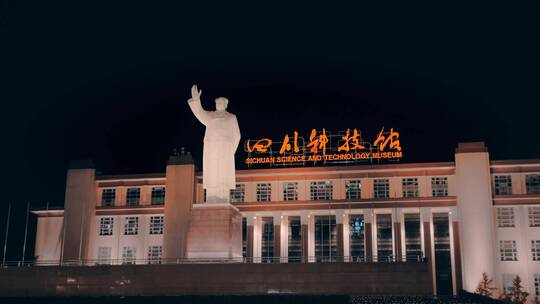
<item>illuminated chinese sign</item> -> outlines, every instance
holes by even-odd
[[[244,162],[249,166],[259,164],[266,164],[274,166],[294,165],[319,162],[326,163],[350,163],[379,161],[384,159],[393,161],[397,161],[403,157],[402,149],[400,144],[399,133],[392,128],[386,131],[383,127],[372,142],[365,141],[360,133],[356,128],[337,132],[330,132],[324,128],[320,130],[312,129],[307,140],[296,131],[291,134],[285,134],[282,141],[274,141],[268,138],[264,138],[256,140],[247,139],[243,145],[248,155]]]

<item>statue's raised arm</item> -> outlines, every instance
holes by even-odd
[[[198,90],[198,89],[197,85],[193,85],[191,89],[191,94],[192,98],[188,99],[188,103],[193,113],[196,117],[202,124],[206,126],[209,120],[209,116],[208,111],[204,110],[201,104],[200,96],[202,95],[202,90]]]

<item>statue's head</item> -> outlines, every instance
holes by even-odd
[[[224,97],[219,97],[215,99],[216,107],[216,111],[225,111],[227,107],[228,103],[228,99]]]

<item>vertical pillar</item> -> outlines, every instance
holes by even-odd
[[[345,256],[344,251],[344,226],[343,221],[345,213],[341,210],[337,210],[339,211],[336,211],[336,243],[337,261],[343,261],[343,257]]]
[[[422,235],[424,247],[424,256],[428,265],[428,271],[431,278],[432,291],[433,295],[436,295],[436,283],[435,274],[434,251],[433,235],[432,226],[432,214],[430,208],[421,208],[421,219],[423,231],[423,235]]]
[[[254,230],[253,245],[253,256],[254,262],[261,262],[262,250],[262,220],[261,222],[262,216],[255,216],[253,217],[254,221],[254,225],[253,223]]]
[[[394,210],[393,215],[393,224],[394,248],[396,261],[403,261],[402,250],[401,226],[402,219],[401,221],[402,215],[401,208],[400,210],[399,208]]]
[[[281,249],[280,253],[281,261],[283,262],[287,262],[288,260],[288,248],[289,244],[288,242],[289,222],[289,217],[285,215],[282,215],[281,222]]]
[[[491,277],[495,276],[494,270],[492,212],[492,199],[490,165],[489,154],[483,142],[475,142],[471,143],[459,143],[455,153],[457,208],[460,216],[459,231],[466,231],[461,237],[461,253],[463,289],[473,293],[484,271]]]
[[[69,169],[67,173],[64,214],[64,221],[62,231],[62,239],[61,258],[62,262],[72,260],[83,260],[88,258],[88,253],[90,245],[90,237],[92,229],[94,223],[95,207],[97,203],[95,176],[95,170],[92,161],[84,160],[86,161],[71,161]]]
[[[454,294],[460,293],[458,292],[462,290],[462,270],[461,253],[460,240],[461,242],[459,227],[458,214],[457,210],[452,210],[449,218],[452,238],[451,240],[453,261],[452,262],[453,271],[455,284],[453,284],[454,288]]]
[[[247,228],[246,253],[246,258],[248,262],[253,261],[254,253],[254,217],[251,213],[246,215]]]
[[[164,212],[163,256],[165,260],[183,259],[186,255],[187,239],[192,205],[195,198],[195,167],[192,159],[190,155],[184,154],[183,155],[171,156],[166,167],[166,190]]]
[[[282,218],[281,214],[274,214],[273,219],[274,231],[273,252],[274,261],[278,262],[279,260],[280,262],[281,252],[281,224]]]
[[[350,219],[349,214],[344,214],[343,219],[343,255],[345,258],[345,260],[350,260],[350,229],[349,225]]]
[[[309,256],[309,218],[310,220],[309,215],[306,213],[301,215],[301,229],[302,249],[302,258],[303,262],[308,262]]]
[[[365,229],[365,251],[366,261],[371,261],[373,257],[373,223],[373,216],[372,209],[364,209],[363,211],[364,215]]]

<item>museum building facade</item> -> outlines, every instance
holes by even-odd
[[[254,169],[236,170],[236,189],[230,191],[231,206],[242,214],[241,221],[231,221],[224,225],[241,225],[242,254],[215,257],[246,263],[389,263],[413,262],[429,264],[434,294],[456,294],[462,289],[473,292],[485,271],[501,290],[511,288],[512,279],[519,274],[526,290],[533,295],[540,295],[540,160],[491,160],[484,143],[459,143],[454,161],[434,163],[398,163],[388,164]],[[186,257],[182,250],[187,242],[196,243],[197,239],[188,240],[189,213],[206,206],[201,176],[188,155],[171,157],[165,173],[130,175],[97,175],[91,166],[79,163],[68,169],[64,210],[34,210],[38,218],[35,251],[37,263],[75,263],[83,261],[86,265],[151,264],[182,263]],[[219,238],[206,235],[203,242],[220,242]],[[206,223],[214,225],[211,215]]]

